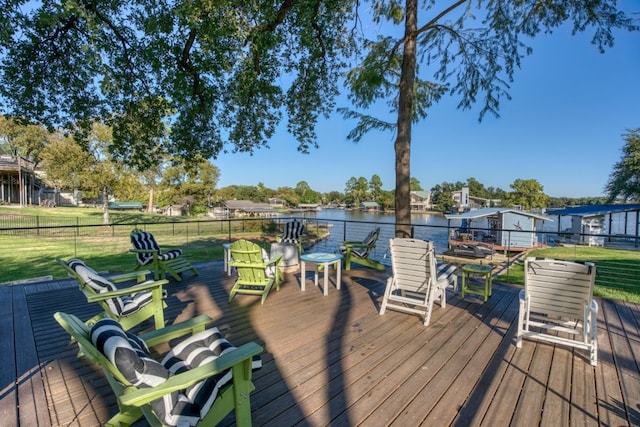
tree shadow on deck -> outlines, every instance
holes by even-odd
[[[58,311],[74,314],[85,321],[102,311],[97,304],[88,304],[78,286],[44,292],[36,292],[29,296],[28,303],[41,370],[48,396],[51,420],[54,425],[65,425],[75,420],[80,425],[93,425],[102,424],[118,411],[113,393],[101,371],[83,358],[77,358],[78,351],[76,343],[70,342],[69,337],[53,318],[53,314]],[[165,320],[167,324],[173,324],[205,313],[214,320],[212,326],[217,326],[233,345],[239,345],[252,341],[263,344],[251,322],[251,313],[255,310],[268,308],[259,304],[259,299],[248,298],[239,303],[228,301],[228,287],[224,285],[227,277],[222,271],[222,262],[199,264],[200,276],[187,276],[180,282],[171,281],[166,287],[168,295],[166,299]],[[139,333],[153,328],[153,318],[132,329],[132,333]],[[254,373],[254,383],[263,371],[269,369],[269,356],[263,352],[263,361],[267,361],[267,366]],[[232,412],[222,424],[233,424],[236,418]],[[167,345],[153,349],[159,353],[165,353]]]

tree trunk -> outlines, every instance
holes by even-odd
[[[413,95],[416,67],[416,42],[417,20],[417,0],[406,0],[405,34],[402,65],[401,69],[397,129],[397,137],[395,143],[395,154],[396,186],[395,197],[396,237],[411,237],[410,183],[410,161],[413,101]]]
[[[108,205],[108,198],[109,194],[107,188],[103,186],[103,225],[109,225],[110,221]]]
[[[150,213],[154,212],[153,206],[154,204],[154,188],[152,185],[149,190],[149,195],[147,212],[151,212]]]

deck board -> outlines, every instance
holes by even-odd
[[[308,282],[306,292],[300,290],[299,275],[288,273],[280,291],[273,290],[263,306],[257,297],[239,295],[229,303],[228,294],[234,280],[223,272],[222,261],[198,264],[199,276],[185,275],[185,281],[169,283],[165,317],[169,324],[201,314],[209,314],[222,332],[236,345],[253,340],[264,347],[263,368],[254,374],[256,388],[251,397],[253,421],[257,425],[400,425],[504,426],[509,425],[624,425],[639,424],[640,379],[638,360],[640,353],[640,312],[637,304],[600,301],[598,332],[600,346],[598,367],[592,367],[583,351],[550,344],[525,340],[521,349],[515,349],[518,305],[518,288],[496,282],[493,295],[486,304],[472,295],[462,300],[450,291],[446,309],[435,305],[430,326],[425,328],[418,316],[391,311],[378,315],[379,305],[388,273],[360,267],[344,273],[342,290],[336,289],[332,278],[328,296]],[[47,414],[46,421],[55,426],[93,426],[107,421],[117,410],[115,399],[101,372],[77,356],[77,348],[52,317],[55,311],[70,312],[86,320],[100,311],[96,304],[88,304],[72,280],[67,280],[0,290],[2,297],[17,290],[17,296],[0,299],[0,308],[24,314],[0,321],[18,336],[31,337],[34,347],[20,345],[19,352],[32,355],[18,362],[25,394],[18,396],[11,386],[11,365],[2,367],[3,390],[0,411],[16,412],[16,425],[45,425],[34,413]],[[1,328],[1,350],[13,352],[6,328]],[[15,398],[27,395],[30,386],[30,404],[16,410]],[[228,416],[222,425],[234,425],[233,416]],[[151,321],[135,330],[152,327]],[[37,396],[37,383],[43,392]]]
[[[14,314],[13,307],[13,287],[10,286],[0,287],[0,354],[2,354],[2,369],[0,369],[0,418],[5,421],[7,427],[12,427],[18,425],[17,399],[16,374],[16,357],[14,336],[13,319]]]

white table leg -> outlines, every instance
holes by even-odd
[[[305,261],[301,261],[301,274],[300,278],[301,284],[301,291],[305,291],[305,277],[306,273],[305,269],[306,265],[305,266]]]
[[[318,286],[318,275],[319,277],[318,270],[318,264],[314,264],[314,282],[316,289]]]
[[[230,249],[225,245],[223,245],[224,253],[224,257],[223,255],[224,261],[224,271],[228,274],[226,275],[230,275],[230,269],[229,265],[230,257]]]
[[[339,290],[341,287],[341,261],[339,258],[336,263],[337,265],[337,271],[336,275],[337,281],[337,289]]]
[[[330,269],[331,263],[323,263],[324,271],[324,288],[323,293],[326,297],[328,294],[328,270]]]

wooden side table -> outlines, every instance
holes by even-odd
[[[461,294],[461,298],[464,298],[465,293],[483,296],[485,303],[491,295],[492,291],[492,275],[493,267],[489,265],[473,264],[466,264],[461,267],[462,275]],[[471,276],[482,276],[484,283],[483,287],[471,283]]]
[[[328,271],[331,265],[336,265],[336,288],[340,290],[341,282],[341,266],[342,254],[323,253],[312,253],[310,254],[305,254],[300,256],[301,266],[301,290],[305,292],[306,272],[306,264],[310,263],[315,266],[314,277],[314,281],[316,288],[318,285],[318,272],[320,269],[324,269],[324,281],[323,294],[328,296]]]

